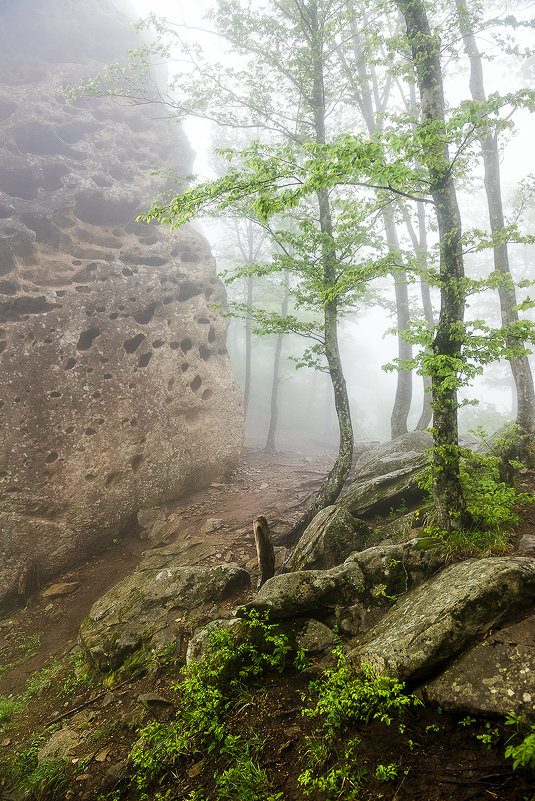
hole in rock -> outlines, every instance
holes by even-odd
[[[207,389],[202,393],[201,398],[204,400],[208,400],[213,395],[213,391],[211,389]]]
[[[119,315],[117,314],[119,313],[115,312],[109,315],[109,319],[112,320],[113,320],[117,319]]]
[[[73,433],[75,429],[74,426],[71,426],[67,428],[65,433],[69,434]]]
[[[120,475],[120,472],[116,471],[111,473],[106,477],[105,484],[106,487],[109,487],[117,483],[118,480]]]
[[[91,481],[96,479],[96,475],[93,473],[87,473],[84,478],[89,481]]]
[[[152,344],[153,348],[158,348],[162,347],[165,343],[163,340],[157,339],[159,340],[155,340]]]
[[[191,340],[192,339],[186,338],[180,343],[180,347],[183,352],[186,353],[193,347],[193,344]]]
[[[215,328],[211,325],[207,338],[209,343],[214,342],[216,338],[216,333]]]
[[[137,419],[133,418],[130,422],[130,426],[132,427],[136,427],[138,423]]]
[[[124,348],[127,353],[134,353],[139,346],[145,338],[144,334],[140,333],[129,339],[124,342]]]
[[[140,324],[148,324],[152,319],[155,311],[158,305],[159,304],[155,302],[150,304],[144,309],[137,312],[133,315],[135,321]]]
[[[184,250],[180,255],[181,260],[186,263],[198,263],[200,260],[199,256],[190,250]]]
[[[124,267],[121,272],[125,276],[132,276],[134,275],[133,271],[128,268]]]
[[[178,342],[176,341],[172,341],[169,346],[171,350],[177,350],[180,346]]]
[[[61,397],[61,393],[56,391],[52,392],[50,394],[51,399],[52,398],[57,398]]]
[[[203,288],[191,283],[186,282],[181,284],[179,291],[178,298],[179,301],[186,301],[193,297],[200,295]]]
[[[90,427],[89,427],[87,428],[86,428],[84,433],[88,436],[91,436],[96,434],[97,432],[94,428]]]
[[[173,387],[175,382],[175,378],[171,378],[168,382],[168,388],[169,392]]]
[[[182,362],[181,367],[182,372],[186,372],[190,366],[189,363],[183,363]]]
[[[203,345],[202,344],[199,348],[199,354],[202,360],[207,361],[210,357],[211,353],[210,349]]]
[[[92,327],[84,331],[80,335],[79,340],[77,344],[77,350],[82,351],[89,350],[93,343],[96,338],[101,335],[101,330],[96,327]]]
[[[54,451],[48,454],[45,460],[46,464],[50,464],[54,462],[58,459],[58,453]]]
[[[7,343],[5,340],[1,340],[0,343],[0,353],[2,353],[5,349],[7,347]]]
[[[138,363],[138,367],[141,368],[147,367],[154,353],[150,352],[146,352],[139,357]]]
[[[190,386],[193,392],[197,392],[197,391],[200,387],[202,383],[202,378],[198,375],[196,375],[194,379],[191,381]]]
[[[143,456],[141,454],[137,454],[137,455],[133,457],[130,463],[133,472],[136,472],[139,468],[143,460]]]

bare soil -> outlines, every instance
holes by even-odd
[[[530,801],[535,798],[532,774],[514,770],[502,754],[512,731],[497,721],[491,721],[492,747],[477,737],[490,733],[485,721],[463,727],[456,718],[434,709],[407,712],[404,719],[405,731],[401,733],[396,722],[389,726],[377,722],[347,731],[339,741],[340,754],[348,737],[360,736],[359,765],[367,774],[358,798],[397,801],[471,801],[475,799],[497,799],[501,801]],[[127,757],[140,726],[152,719],[169,720],[178,701],[172,686],[179,676],[180,660],[172,660],[149,674],[135,676],[109,687],[87,685],[68,692],[63,685],[69,671],[65,667],[45,690],[29,701],[10,727],[0,730],[0,801],[13,800],[6,766],[11,756],[26,746],[31,735],[64,715],[64,724],[92,731],[94,746],[82,770],[79,759],[88,755],[87,740],[72,757],[70,784],[56,797],[89,801],[108,798],[114,790],[121,789],[124,800],[137,801],[140,793],[128,785]],[[207,561],[223,561],[252,566],[255,553],[251,520],[262,513],[270,522],[276,539],[281,538],[332,463],[332,455],[326,452],[314,457],[288,453],[269,454],[247,450],[236,472],[224,485],[213,485],[165,507],[166,518],[176,524],[176,536],[191,526],[202,528],[212,519],[225,521],[218,529],[218,550]],[[32,674],[74,650],[79,627],[94,602],[115,583],[133,570],[147,544],[132,533],[60,580],[79,583],[78,588],[69,595],[51,600],[35,597],[26,607],[18,608],[0,622],[0,666],[8,666],[0,681],[0,696],[15,697],[24,691]],[[273,793],[281,792],[284,801],[297,801],[305,797],[296,777],[304,770],[303,738],[312,731],[312,722],[302,715],[301,693],[311,678],[292,670],[266,677],[228,723],[232,732],[246,735],[252,726],[265,741],[261,766],[270,774]],[[191,790],[202,790],[207,799],[214,798],[213,763],[207,758],[165,775],[156,790],[172,799],[185,799]],[[527,506],[516,537],[535,533],[535,507]],[[378,765],[398,765],[397,778],[387,783],[374,776]],[[152,692],[170,701],[146,707],[138,701],[139,694]],[[531,472],[523,479],[530,491],[534,490],[535,478]],[[312,801],[326,796],[312,793]]]

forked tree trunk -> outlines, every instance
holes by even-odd
[[[504,326],[513,325],[519,321],[515,289],[510,271],[507,242],[500,242],[499,232],[505,227],[502,199],[497,134],[489,131],[480,137],[484,169],[484,178],[491,232],[496,235],[497,243],[493,249],[494,267],[504,278],[498,290],[502,322]],[[516,425],[518,430],[516,453],[510,455],[529,461],[535,426],[535,394],[532,373],[527,355],[508,358],[511,368],[516,389],[517,405]],[[460,30],[463,36],[465,50],[470,62],[470,88],[473,99],[482,103],[486,102],[482,64],[481,58],[474,35],[466,0],[456,0]],[[510,335],[507,340],[508,348],[522,344]]]
[[[462,336],[459,332],[462,327],[465,307],[464,270],[461,239],[462,235],[461,220],[452,174],[445,129],[443,82],[440,60],[440,40],[430,29],[424,0],[395,0],[404,17],[421,101],[422,117],[422,139],[429,143],[421,159],[429,171],[431,193],[437,215],[440,243],[441,309],[436,333],[433,343],[433,360],[430,368],[434,417],[433,438],[433,498],[439,524],[448,531],[471,523],[461,487],[458,440],[457,362],[462,358]]]

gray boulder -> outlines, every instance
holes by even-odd
[[[253,601],[243,608],[268,613],[273,620],[304,616],[317,612],[323,615],[334,615],[332,623],[337,623],[351,614],[346,610],[355,610],[355,620],[359,619],[361,623],[349,629],[352,634],[361,629],[370,606],[383,611],[391,604],[393,597],[400,595],[422,581],[444,563],[444,553],[434,540],[414,540],[406,543],[372,548],[351,555],[343,564],[329,570],[306,570],[276,576],[265,583]]]
[[[179,556],[178,564],[160,554],[159,556],[147,555],[135,572],[117,584],[96,602],[80,628],[79,643],[93,666],[102,671],[116,669],[132,654],[143,649],[155,648],[159,650],[174,641],[180,628],[187,621],[190,625],[221,616],[220,603],[248,586],[250,579],[248,572],[233,565],[224,564],[205,567],[184,566]]]
[[[439,665],[443,664],[508,616],[532,603],[535,598],[535,560],[521,557],[496,557],[462,562],[446,568],[438,575],[412,591],[384,615],[380,622],[369,632],[365,640],[350,652],[349,658],[355,667],[368,662],[378,673],[406,680],[424,677]]]
[[[415,431],[397,438],[391,442],[382,444],[363,454],[357,461],[355,467],[355,481],[350,485],[341,498],[341,505],[354,516],[367,517],[398,509],[406,504],[422,500],[426,493],[417,485],[428,460],[425,450],[432,446],[431,436],[426,432]]]
[[[423,687],[420,692],[424,701],[438,703],[444,709],[457,713],[468,713],[480,716],[492,716],[514,714],[535,721],[535,615],[520,622],[504,628],[488,637],[451,665],[436,679]]]
[[[370,533],[368,527],[363,521],[357,520],[344,508],[336,506],[328,506],[317,514],[304,532],[290,558],[285,565],[286,569],[292,571],[316,569],[328,569],[340,564],[353,552],[363,548]]]

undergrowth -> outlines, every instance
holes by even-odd
[[[501,457],[481,454],[465,449],[461,449],[460,478],[468,513],[475,524],[469,529],[460,529],[447,532],[432,523],[426,528],[426,533],[432,536],[442,538],[452,554],[458,556],[484,556],[507,553],[511,550],[510,533],[519,523],[518,504],[535,503],[535,498],[527,493],[518,493],[514,487],[500,479],[503,473]],[[420,485],[431,493],[432,487],[432,468],[430,465]],[[515,469],[520,469],[522,465],[514,462]]]

